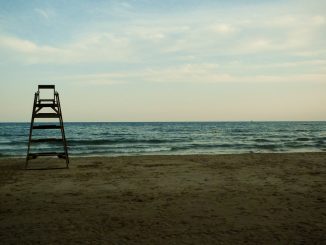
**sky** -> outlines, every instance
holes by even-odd
[[[94,0],[12,1],[0,0],[0,122],[28,122],[31,116],[33,97],[38,84],[55,84],[60,95],[64,121],[238,121],[326,120],[326,0],[289,0],[234,0],[230,1],[206,0]]]

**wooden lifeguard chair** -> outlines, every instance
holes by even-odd
[[[34,98],[33,108],[30,129],[28,145],[26,160],[25,169],[27,169],[29,160],[34,159],[41,156],[56,156],[59,158],[65,159],[67,169],[69,165],[69,159],[67,145],[64,128],[62,113],[59,96],[59,93],[55,89],[55,85],[38,85],[38,91],[35,93]],[[58,142],[62,142],[63,148],[63,152],[36,152],[30,153],[31,147],[34,143],[55,143]],[[61,138],[49,138],[49,137],[33,139],[33,130],[53,130],[56,129],[60,129],[61,133]],[[36,119],[48,119],[59,119],[59,123],[49,124],[42,124],[34,125]],[[41,90],[53,90],[53,97],[51,92],[46,94],[49,95],[49,98],[45,98],[41,97]],[[50,113],[39,112],[44,108],[48,108],[52,109]]]

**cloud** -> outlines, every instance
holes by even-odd
[[[101,62],[112,61],[117,62],[122,60],[126,62],[131,55],[128,42],[126,39],[117,37],[115,35],[104,33],[99,33],[101,34],[90,35],[78,40],[78,41],[70,43],[57,47],[46,45],[40,45],[28,40],[21,39],[16,37],[2,35],[0,38],[0,52],[6,53],[10,59],[20,63],[22,62],[28,64],[71,64]]]
[[[40,16],[46,19],[50,19],[49,18],[51,14],[49,11],[43,9],[37,8],[35,8],[34,11]]]
[[[128,79],[130,79],[131,75],[131,74],[115,72],[111,72],[113,73],[97,73],[93,74],[73,75],[58,76],[54,78],[56,81],[69,82],[74,83],[80,85],[105,85],[124,84],[130,82]]]
[[[224,34],[229,34],[234,32],[235,30],[235,29],[232,25],[223,23],[216,23],[218,24],[214,24],[209,27],[210,30],[217,33]]]
[[[273,75],[269,74],[263,75],[258,75],[254,74],[250,75],[243,75],[227,73],[222,70],[218,64],[187,64],[176,67],[149,69],[140,69],[132,71],[125,71],[105,73],[90,74],[71,76],[58,77],[54,80],[61,81],[68,81],[80,84],[89,85],[111,85],[116,84],[139,83],[179,83],[190,84],[188,83],[199,84],[230,83],[298,83],[296,82],[305,83],[326,83],[326,74],[322,73],[307,73],[280,75]]]
[[[0,36],[0,45],[3,47],[8,48],[17,52],[28,54],[38,53],[41,54],[47,54],[54,53],[59,51],[59,49],[53,47],[47,46],[39,46],[31,41],[17,38],[8,36]]]
[[[205,9],[175,15],[167,13],[153,15],[143,12],[138,16],[134,6],[128,6],[129,2],[116,5],[131,12],[134,19],[115,22],[114,18],[106,18],[87,23],[83,28],[70,38],[59,42],[50,42],[34,41],[6,33],[0,33],[0,54],[5,54],[9,61],[21,64],[37,64],[66,65],[70,67],[81,64],[86,64],[90,67],[106,67],[110,65],[120,66],[130,65],[132,71],[109,74],[104,71],[98,74],[91,74],[83,78],[77,76],[75,80],[90,81],[99,84],[129,82],[134,80],[150,82],[190,82],[194,83],[223,82],[252,82],[291,81],[295,78],[299,81],[321,81],[324,70],[320,68],[325,60],[326,48],[322,31],[325,26],[325,18],[319,14],[284,12],[280,13],[275,10],[268,11],[261,9],[254,15],[249,11],[240,12],[235,18],[229,18],[230,12],[221,12]],[[301,68],[281,76],[275,75],[276,69],[295,68]],[[34,11],[46,18],[50,16],[51,11],[38,8]],[[311,59],[320,61],[315,64],[316,77],[311,76],[313,64],[308,64]],[[249,65],[242,62],[231,63],[237,60],[250,60]],[[300,69],[305,69],[306,74],[302,74],[302,78],[294,77],[301,73]],[[272,58],[277,56],[282,57],[281,62]],[[293,60],[299,56],[299,61]]]
[[[94,28],[90,26],[85,29],[94,31],[80,32],[74,38],[62,44],[54,46],[37,44],[29,40],[20,40],[12,35],[8,37],[39,50],[51,49],[47,57],[42,56],[39,60],[37,52],[26,54],[34,57],[27,57],[26,60],[44,63],[61,63],[102,62],[106,61],[119,62],[127,62],[141,60],[147,57],[153,57],[157,60],[168,55],[176,60],[180,60],[179,54],[195,57],[208,56],[216,54],[232,56],[265,52],[304,52],[313,51],[315,42],[319,40],[318,36],[325,21],[325,17],[318,15],[290,15],[290,14],[253,17],[243,14],[231,21],[227,16],[213,17],[211,12],[200,12],[192,16],[192,14],[176,16],[160,15],[154,20],[148,20],[146,15],[126,22],[121,25],[116,25],[106,22],[92,24],[103,28]],[[47,17],[47,12],[40,9],[34,10]],[[59,60],[55,57],[65,57]],[[16,48],[16,52],[23,51]]]
[[[317,26],[324,25],[326,22],[325,18],[324,16],[316,15],[318,16],[313,16],[312,19],[312,23],[315,25],[319,25]]]
[[[7,36],[0,36],[0,53],[7,53],[7,58],[12,61],[21,63],[22,62],[26,64],[52,63],[59,62],[67,57],[71,56],[70,51],[46,45],[38,45],[35,43],[28,40],[20,39],[15,37]]]

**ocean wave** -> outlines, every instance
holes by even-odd
[[[96,150],[92,150],[76,151],[78,150],[72,151],[73,155],[98,155],[117,154],[133,154],[152,153],[168,152],[171,151],[171,148],[167,147],[162,147],[164,148],[151,148],[143,149],[139,150],[138,148],[128,148],[110,149]]]
[[[315,146],[319,148],[325,147],[326,145],[326,143],[323,141],[317,141],[316,143],[315,141]]]
[[[270,142],[274,142],[272,141],[267,139],[261,138],[257,138],[259,139],[254,139],[255,142],[263,142],[261,143]]]
[[[246,148],[249,146],[242,144],[230,144],[224,143],[226,144],[191,144],[187,145],[173,146],[171,147],[171,151],[185,150],[192,149],[204,149],[221,148],[226,148],[237,149]]]
[[[167,143],[182,142],[182,140],[166,139],[168,140],[160,139],[132,139],[120,138],[118,139],[90,139],[86,140],[72,139],[67,139],[68,144],[71,145],[101,145],[120,144],[120,143],[127,144],[156,144]]]
[[[155,153],[182,154],[201,153],[250,152],[281,152],[304,151],[321,151],[326,149],[326,122],[305,123],[297,122],[261,122],[257,123],[227,122],[200,122],[196,123],[70,123],[66,124],[66,134],[69,152],[82,155],[93,154],[109,155],[114,154],[148,154]],[[3,155],[26,155],[28,141],[29,123],[23,124],[13,124],[9,123],[0,125],[0,150]],[[39,151],[53,149],[62,149],[62,142],[54,143],[38,143],[32,145],[32,150]],[[32,137],[49,137],[53,138],[60,137],[60,131],[34,131]]]
[[[297,148],[295,149],[304,148],[308,148],[313,147],[313,144],[311,143],[307,144],[309,143],[303,143],[296,141],[292,141],[284,143],[284,146],[288,148]],[[308,142],[306,141],[301,141],[304,142]]]
[[[308,141],[312,139],[304,137],[300,137],[295,139],[297,140],[295,141]]]
[[[279,148],[279,146],[274,144],[257,144],[253,146],[255,147],[253,148],[262,149],[271,150],[275,150]]]

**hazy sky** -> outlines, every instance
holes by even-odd
[[[38,84],[55,84],[61,97],[65,121],[168,121],[287,120],[326,120],[326,0],[293,1],[233,0],[163,0],[53,1],[16,1],[0,0],[0,121],[30,121],[33,97]]]

